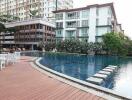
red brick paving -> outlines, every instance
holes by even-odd
[[[82,91],[81,90],[66,84],[59,81],[55,79],[51,78],[46,75],[45,75],[31,67],[30,62],[32,58],[30,57],[22,57],[20,61],[13,65],[8,66],[0,72],[0,100],[100,100],[98,99],[102,100],[103,99],[93,94]]]

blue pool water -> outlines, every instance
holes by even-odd
[[[108,84],[104,87],[112,89],[122,94],[127,96],[131,96],[132,97],[132,62],[132,58],[122,58],[114,56],[101,56],[99,55],[95,56],[83,55],[79,55],[61,54],[51,54],[39,53],[39,55],[37,54],[35,55],[43,57],[41,58],[43,59],[39,62],[43,65],[49,68],[54,70],[72,77],[74,77],[78,79],[86,81],[85,80],[88,78],[92,76],[99,71],[109,65],[115,65],[119,67],[118,71],[115,74],[111,79],[106,82]]]

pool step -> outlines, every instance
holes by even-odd
[[[117,66],[115,66],[109,65],[109,66],[103,69],[91,77],[85,80],[88,82],[98,85],[104,86],[105,82],[105,79],[106,81],[109,77],[109,76],[113,74],[113,71],[114,73],[117,69]]]
[[[104,80],[103,82],[103,79],[94,77],[91,77],[87,79],[87,81],[94,84],[99,85],[103,84]]]
[[[96,73],[98,74],[96,74],[92,77],[100,78],[104,80],[108,77],[108,75],[102,74]]]
[[[117,68],[117,66],[110,65],[107,67]]]
[[[111,69],[104,68],[103,71],[114,72],[114,71],[115,70]]]
[[[109,66],[105,68],[107,69],[111,69],[115,71],[119,68],[116,66]]]
[[[110,69],[115,70],[118,68],[112,67],[106,67],[106,69]]]
[[[102,70],[97,73],[102,74],[109,76],[107,75],[109,75],[113,72],[109,72],[107,71]]]

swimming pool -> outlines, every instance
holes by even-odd
[[[111,89],[127,96],[131,96],[132,97],[132,62],[132,58],[122,58],[115,56],[95,55],[97,56],[83,55],[65,54],[61,54],[47,53],[43,53],[39,52],[41,53],[35,53],[34,57],[35,56],[39,56],[43,58],[40,61],[41,64],[47,67],[56,71],[67,75],[78,79],[86,81],[86,79],[92,76],[96,73],[104,68],[109,65],[115,65],[119,67],[118,71],[115,73],[114,77],[110,77],[112,78],[108,81],[107,82],[106,88],[110,88]],[[33,56],[33,53],[32,54]]]

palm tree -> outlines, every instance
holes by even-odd
[[[0,32],[4,32],[7,31],[12,32],[13,31],[14,33],[14,28],[6,28],[4,24],[4,23],[14,21],[19,19],[19,17],[7,14],[8,15],[0,15]]]
[[[30,14],[29,12],[30,17],[34,18],[38,17],[38,10],[30,10]]]

